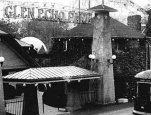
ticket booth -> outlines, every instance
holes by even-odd
[[[151,114],[151,70],[147,70],[142,72],[141,72],[136,75],[135,77],[137,81],[137,90],[136,97],[134,103],[134,107],[133,114],[142,115]]]
[[[86,88],[85,82],[89,80],[99,79],[102,77],[99,73],[78,67],[74,66],[61,66],[57,67],[48,67],[32,68],[28,69],[5,76],[3,76],[3,79],[4,83],[8,83],[10,84],[14,83],[23,86],[23,100],[21,104],[22,107],[19,112],[23,115],[36,115],[49,114],[49,110],[51,109],[45,108],[45,105],[58,108],[65,108],[67,111],[79,109],[81,105],[81,100],[84,104],[84,99],[88,102],[93,99],[97,99],[97,93],[93,88],[95,84],[91,83],[86,85],[89,85],[89,89],[85,90],[83,90],[82,91],[84,84]],[[12,114],[18,115],[18,111],[19,107],[15,105],[11,104],[11,106],[9,103],[8,107],[6,104],[6,111]],[[44,86],[44,88],[40,88],[40,85]],[[93,97],[95,96],[96,98]]]

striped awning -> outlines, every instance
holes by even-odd
[[[32,68],[18,72],[5,76],[3,76],[3,81],[6,82],[18,82],[27,83],[44,82],[53,82],[70,81],[78,80],[89,79],[93,79],[100,78],[100,74],[97,73],[86,69],[81,68],[74,66],[63,66],[61,67],[46,67],[36,68]]]
[[[135,75],[135,78],[142,79],[146,79],[147,81],[147,79],[150,80],[151,80],[151,70],[145,70],[147,71],[143,71]]]

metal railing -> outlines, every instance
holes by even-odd
[[[14,115],[22,115],[23,105],[23,96],[19,97],[17,97],[14,99],[5,100],[5,108],[6,112]]]

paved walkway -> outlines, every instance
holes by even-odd
[[[133,103],[125,103],[123,104],[108,105],[106,106],[96,106],[88,108],[81,110],[76,111],[70,115],[132,115],[133,105]]]
[[[83,108],[83,109],[72,112],[57,111],[59,110],[56,108],[50,107],[45,105],[44,114],[42,115],[132,115],[133,105],[133,103],[126,103],[122,104],[118,104],[103,106],[94,106]]]
[[[72,112],[58,111],[58,108],[51,107],[44,104],[44,105],[43,107],[42,101],[39,105],[39,114],[42,115],[132,115],[133,105],[133,103],[130,103],[116,104],[103,106],[99,105],[93,105],[92,107],[92,105],[79,110],[74,111]],[[17,99],[8,100],[6,104],[6,111],[12,114],[18,115],[22,115],[22,98],[15,98]]]

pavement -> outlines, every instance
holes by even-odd
[[[132,113],[133,107],[133,103],[129,103],[129,102],[127,103],[118,104],[106,105],[103,106],[99,105],[93,105],[93,106],[91,105],[86,107],[72,112],[58,111],[58,109],[56,108],[51,108],[49,105],[49,107],[45,105],[44,115],[133,115]]]
[[[117,103],[110,105],[90,105],[86,107],[84,107],[81,109],[70,112],[66,112],[65,109],[59,109],[59,111],[58,112],[58,108],[56,108],[49,106],[48,106],[44,104],[43,106],[42,102],[40,103],[39,104],[39,114],[42,115],[134,115],[132,114],[133,108],[133,102],[121,103]],[[6,111],[12,114],[6,114],[9,115],[14,115],[14,114],[18,115],[22,115],[22,107],[23,105],[22,98],[18,98],[14,100],[8,100],[6,106]],[[14,103],[15,102],[17,103]]]
[[[73,112],[71,115],[133,115],[132,113],[133,107],[133,103],[124,103],[120,104],[115,104],[111,105],[99,106],[101,105],[89,107],[84,109]]]

